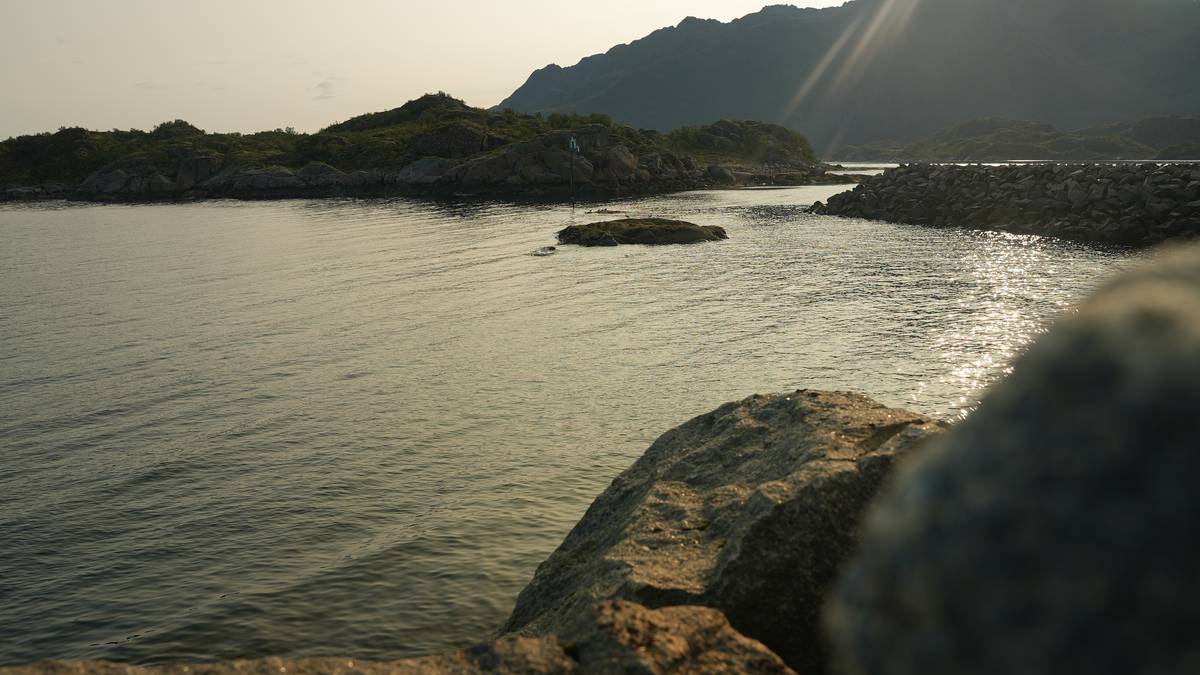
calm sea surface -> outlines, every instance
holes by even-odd
[[[806,215],[802,208],[841,189],[826,187],[685,194],[604,206],[725,226],[731,241],[686,247],[565,248],[550,258],[528,256],[567,224],[599,218],[565,207],[333,200],[146,206],[0,206],[0,664],[55,658],[103,658],[147,663],[280,654],[397,658],[470,643],[487,636],[505,618],[517,593],[600,491],[662,432],[723,403],[755,393],[810,388],[856,389],[885,402],[950,419],[958,417],[1047,321],[1128,260],[1128,255],[1035,238],[910,227]]]

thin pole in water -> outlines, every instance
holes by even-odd
[[[574,181],[574,161],[575,155],[578,150],[578,146],[576,138],[572,136],[569,143],[570,165],[569,171],[570,177],[571,205],[573,211],[576,204]]]

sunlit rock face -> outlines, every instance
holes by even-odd
[[[590,509],[520,595],[503,632],[554,634],[598,599],[624,599],[652,607],[695,604],[720,608],[737,630],[766,644],[799,672],[819,672],[825,657],[818,630],[820,607],[835,578],[838,565],[854,551],[857,520],[895,459],[942,430],[941,425],[924,416],[883,406],[863,396],[848,393],[801,391],[785,395],[757,396],[726,405],[664,434],[594,502]]]
[[[1044,336],[1016,363],[1012,375],[986,395],[977,411],[903,473],[867,519],[860,558],[846,572],[829,612],[828,623],[846,672],[871,675],[1129,673],[1182,674],[1200,670],[1200,604],[1200,542],[1200,499],[1196,490],[1200,399],[1200,252],[1195,249],[1151,262],[1109,285]]]

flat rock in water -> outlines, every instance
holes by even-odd
[[[539,568],[501,631],[533,635],[553,634],[600,599],[625,599],[650,607],[704,605],[722,610],[736,630],[765,644],[799,672],[820,672],[825,654],[819,634],[820,609],[841,562],[854,553],[858,518],[895,459],[944,427],[921,414],[887,408],[865,397],[849,393],[802,391],[785,395],[755,396],[717,409],[663,435],[599,497],[561,545]]]
[[[683,221],[658,218],[626,218],[616,220],[571,226],[557,233],[560,244],[572,244],[584,246],[613,246],[623,244],[663,245],[674,244],[687,244],[728,239],[725,229],[717,226],[702,226]]]

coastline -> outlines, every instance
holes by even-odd
[[[670,180],[608,184],[583,184],[573,188],[567,184],[553,184],[518,187],[503,185],[411,184],[395,180],[394,175],[386,172],[368,172],[342,184],[309,184],[274,187],[256,186],[210,189],[202,187],[181,192],[125,194],[100,194],[53,186],[15,187],[0,189],[0,203],[33,203],[53,201],[124,204],[190,203],[221,199],[245,201],[271,201],[293,199],[382,198],[407,198],[437,200],[476,199],[495,199],[520,203],[568,203],[573,200],[583,203],[711,189],[739,189],[750,188],[853,185],[865,177],[857,174],[832,173],[815,175],[761,168],[732,171],[733,179],[727,181],[700,175]]]

